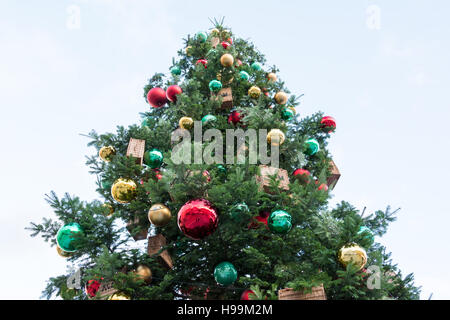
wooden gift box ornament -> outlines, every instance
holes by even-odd
[[[116,293],[118,290],[113,287],[114,283],[113,281],[110,281],[102,283],[101,284],[98,290],[98,296],[102,299],[104,299]]]
[[[148,240],[148,245],[147,252],[149,256],[152,256],[158,253],[162,248],[166,246],[166,239],[162,234],[158,234],[155,236],[149,237]],[[173,263],[172,259],[167,250],[163,250],[159,255],[158,257],[160,261],[161,262],[167,267],[171,269],[173,268]]]
[[[127,150],[126,156],[128,156],[128,157],[132,156],[136,159],[136,163],[142,165],[145,151],[145,140],[130,138],[130,139]]]
[[[277,178],[280,182],[279,184],[279,188],[285,191],[289,190],[289,182],[288,173],[286,170],[279,168],[271,167],[264,165],[259,166],[260,171],[260,175],[256,175],[256,180],[260,187],[260,190],[264,190],[266,193],[270,193],[270,181],[271,181],[270,177],[276,174]]]
[[[278,300],[327,300],[323,285],[322,283],[322,285],[315,287],[313,287],[311,292],[309,293],[304,293],[304,291],[296,291],[290,288],[282,289],[281,288],[278,292]]]
[[[140,225],[140,219],[136,214],[134,218],[134,219],[128,222],[126,227],[127,229],[130,233],[135,241],[143,240],[147,238],[148,233],[148,229],[145,229],[141,231],[138,233],[133,233],[135,228],[139,227]]]
[[[327,183],[327,184],[330,189],[334,189],[335,186],[341,175],[336,165],[333,160],[332,161],[331,159],[329,164],[331,169],[331,174],[329,178],[328,176]]]
[[[224,109],[231,109],[233,106],[233,100],[232,93],[232,89],[228,87],[229,88],[224,88],[220,90],[217,94],[213,94],[213,98],[217,100],[220,96],[221,97],[223,98],[221,108]]]

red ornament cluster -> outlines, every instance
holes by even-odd
[[[228,42],[227,41],[223,41],[221,44],[224,49],[226,49],[230,46],[232,45]]]
[[[239,112],[235,111],[232,111],[229,116],[228,119],[228,123],[233,123],[235,125],[239,123],[240,123],[242,116]]]
[[[206,70],[208,62],[206,59],[199,59],[198,61],[197,59],[196,65],[200,64],[199,63],[203,64],[203,65]]]
[[[217,229],[218,223],[218,214],[209,201],[202,199],[195,199],[188,202],[182,206],[178,213],[178,227],[186,236],[194,240],[200,240],[212,234]]]
[[[88,280],[88,281],[85,287],[85,293],[91,298],[95,297],[101,285],[101,284],[99,281],[95,280]]]

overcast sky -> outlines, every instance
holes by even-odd
[[[226,16],[226,24],[240,37],[251,40],[266,56],[269,65],[276,64],[280,69],[279,76],[294,94],[305,94],[298,111],[302,117],[320,110],[335,117],[338,127],[328,146],[342,175],[334,191],[332,204],[345,199],[361,209],[366,206],[368,213],[388,206],[401,207],[398,221],[392,224],[387,235],[381,241],[393,253],[392,257],[404,273],[415,272],[416,284],[423,287],[422,299],[450,299],[450,258],[448,234],[450,215],[447,186],[450,181],[448,139],[450,53],[449,49],[450,29],[448,1],[236,1],[71,1],[24,1],[2,0],[0,4],[0,89],[2,153],[0,160],[3,181],[0,185],[2,205],[0,219],[1,299],[39,299],[47,278],[65,273],[66,262],[40,238],[31,238],[24,228],[31,221],[39,221],[54,214],[44,200],[44,194],[54,189],[61,196],[65,191],[87,200],[97,199],[95,179],[84,165],[86,155],[94,154],[95,150],[86,146],[88,140],[78,134],[95,129],[99,132],[114,131],[116,126],[137,123],[141,112],[149,108],[142,97],[145,82],[155,72],[167,72],[176,51],[183,46],[182,37],[213,27],[207,18]]]

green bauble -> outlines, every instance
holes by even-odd
[[[316,139],[310,139],[305,142],[305,153],[308,155],[313,155],[318,152],[320,148],[319,149],[319,144]]]
[[[250,77],[248,73],[245,71],[240,71],[239,74],[240,74],[240,78],[243,80],[248,81]]]
[[[109,192],[110,192],[113,184],[111,181],[104,179],[102,179],[101,182],[101,187],[105,190]]]
[[[253,62],[255,63],[252,63],[251,68],[256,71],[260,71],[262,68],[261,64],[257,62]]]
[[[161,151],[157,149],[151,149],[153,150],[146,151],[144,154],[144,163],[151,168],[154,169],[160,168],[160,167],[163,162],[163,155]]]
[[[235,205],[230,208],[229,213],[232,219],[236,221],[242,221],[245,216],[250,213],[250,211],[247,205],[243,202],[244,203],[239,203]]]
[[[201,31],[197,33],[195,37],[196,39],[197,40],[198,40],[203,43],[207,41],[208,36],[206,32]]]
[[[217,119],[214,115],[205,115],[201,120],[203,125],[210,124],[210,123],[214,123]]]
[[[229,262],[222,262],[216,266],[214,272],[214,277],[217,283],[223,286],[228,286],[235,282],[237,279],[238,274],[234,266],[234,265]]]
[[[358,232],[358,235],[362,235],[364,239],[368,240],[372,244],[374,241],[374,235],[372,231],[367,227],[365,226],[361,226]]]
[[[287,212],[283,210],[277,210],[273,212],[272,212],[270,216],[269,215],[268,224],[269,228],[273,233],[280,234],[287,234],[290,230],[292,226],[292,220],[291,215]]]
[[[177,66],[175,66],[170,69],[171,74],[176,75],[180,75],[181,73],[181,69]]]
[[[75,252],[76,248],[74,244],[75,241],[77,236],[82,235],[83,231],[81,227],[78,223],[69,223],[60,228],[57,233],[56,237],[56,241],[59,247],[65,252]]]
[[[291,120],[295,115],[295,113],[293,109],[287,108],[283,108],[282,113],[281,111],[281,116],[283,120]]]
[[[222,89],[222,83],[220,81],[216,80],[211,80],[213,81],[210,81],[209,85],[209,89],[214,92],[216,92]]]
[[[227,172],[227,171],[226,167],[221,164],[217,164],[216,166],[220,174],[226,174]]]

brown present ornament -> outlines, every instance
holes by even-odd
[[[130,140],[128,146],[126,155],[129,157],[132,156],[136,159],[136,163],[141,165],[143,164],[143,160],[145,149],[145,140],[130,138]]]
[[[278,300],[327,300],[323,285],[319,285],[321,286],[313,287],[311,292],[309,293],[305,293],[305,291],[296,291],[290,288],[282,289],[278,291]]]
[[[114,283],[113,281],[108,281],[110,282],[102,282],[98,290],[98,296],[102,299],[108,298],[110,296],[119,291],[113,287]]]
[[[130,233],[135,241],[143,240],[147,238],[148,233],[148,229],[145,229],[137,233],[134,232],[134,229],[140,227],[140,218],[136,215],[133,220],[132,220],[128,222],[126,227],[127,229]]]
[[[155,236],[149,237],[148,240],[148,245],[147,252],[149,256],[152,256],[156,254],[165,246],[166,246],[166,239],[162,234],[158,234]],[[163,250],[159,255],[160,262],[162,261],[164,265],[171,269],[173,268],[173,263],[172,259],[167,250]]]
[[[327,180],[327,184],[330,189],[334,189],[335,186],[341,175],[336,165],[333,160],[332,161],[331,159],[329,164],[331,169],[331,175]]]
[[[218,93],[213,95],[213,98],[217,100],[220,96],[221,97],[223,98],[221,108],[224,109],[230,109],[234,106],[233,105],[232,88],[222,88]]]
[[[286,191],[289,190],[289,182],[288,173],[286,170],[279,168],[271,167],[264,165],[260,165],[260,175],[255,177],[257,182],[260,186],[260,191],[262,188],[265,192],[270,193],[269,186],[270,188],[270,180],[271,182],[270,176],[277,175],[277,179],[280,181],[279,188]]]

